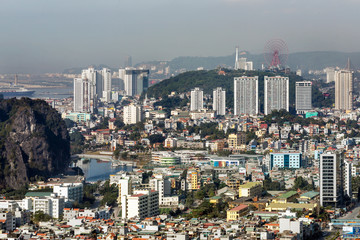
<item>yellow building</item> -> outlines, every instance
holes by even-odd
[[[219,203],[221,199],[221,197],[219,196],[214,196],[210,198],[210,203],[215,204]]]
[[[200,189],[201,185],[201,182],[200,173],[198,169],[188,169],[187,173],[187,177],[188,187],[189,190],[196,190]]]
[[[239,132],[241,133],[234,134],[230,134],[228,137],[228,144],[229,148],[239,148],[241,145],[246,144],[246,134],[243,132]]]
[[[227,221],[234,221],[239,220],[241,216],[243,216],[247,213],[249,209],[247,205],[242,204],[234,208],[227,211]]]
[[[239,188],[241,184],[241,179],[231,178],[227,179],[226,178],[225,184],[226,182],[226,185],[232,189],[236,190],[239,189]]]
[[[275,211],[286,211],[288,208],[297,210],[301,210],[306,209],[304,210],[314,211],[317,206],[317,204],[296,203],[291,203],[289,202],[287,203],[270,203],[265,209],[265,210],[270,212]]]
[[[240,185],[239,190],[239,197],[252,197],[261,195],[262,191],[262,183],[260,182],[248,182],[248,183]]]

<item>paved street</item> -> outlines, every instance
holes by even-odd
[[[357,216],[360,215],[359,213],[360,209],[360,204],[358,203],[355,208],[350,211],[352,212],[349,212],[343,216],[339,218],[342,219],[357,219]]]

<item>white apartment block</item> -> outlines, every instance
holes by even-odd
[[[130,105],[128,106],[124,106],[123,113],[123,120],[125,124],[135,124],[142,121],[142,108],[143,107],[134,105]]]
[[[327,83],[334,82],[335,80],[335,69],[330,67],[323,70],[326,72],[326,78],[327,76],[326,81]]]
[[[133,190],[132,189],[132,182],[130,177],[125,177],[127,178],[120,179],[117,183],[119,191],[119,196],[118,200],[119,204],[122,204],[122,202],[121,202],[123,198],[121,197],[126,196],[132,195]]]
[[[122,218],[125,219],[136,218],[143,219],[147,217],[157,216],[159,213],[159,193],[154,190],[135,190],[134,195],[126,196],[122,196]]]
[[[347,194],[351,199],[352,197],[352,163],[349,161],[344,161],[344,180],[344,193]]]
[[[204,105],[203,100],[203,92],[200,88],[196,88],[191,91],[191,98],[190,111],[198,111],[202,109],[203,109]]]
[[[258,90],[258,76],[252,77],[242,76],[244,77],[235,77],[234,80],[234,114],[239,115],[244,114],[255,115],[259,113],[259,102],[258,97],[259,99]]]
[[[73,110],[74,112],[78,112],[85,113],[90,112],[90,104],[91,106],[90,97],[90,85],[88,80],[86,79],[78,78],[74,78],[74,90],[73,88],[74,94],[74,100],[73,105],[74,103]]]
[[[125,93],[127,96],[132,96],[139,95],[145,90],[148,88],[149,76],[150,70],[146,69],[124,68],[126,69],[119,69],[119,78],[123,80],[124,81],[124,85]]]
[[[99,99],[106,102],[111,100],[111,90],[112,78],[112,74],[110,69],[104,68],[100,70],[95,70],[95,69],[91,67],[87,69],[82,70],[81,79],[86,80],[88,81],[89,85],[88,89],[89,96],[91,100],[96,102],[98,98]]]
[[[353,72],[348,70],[338,70],[340,71],[335,71],[335,109],[340,110],[352,110],[353,108]]]
[[[245,70],[249,71],[253,70],[253,62],[251,61],[247,61],[247,58],[246,58],[242,57],[244,58],[239,58],[235,64],[235,70]]]
[[[296,99],[296,110],[298,114],[303,114],[307,111],[312,109],[312,82],[310,81],[303,81],[301,82],[296,82],[295,92],[296,92],[295,101]]]
[[[225,90],[224,90],[220,87],[219,87],[213,90],[213,110],[217,112],[215,113],[218,115],[225,115],[226,113],[226,94]]]
[[[151,179],[150,178],[149,184],[150,190],[154,190],[159,192],[159,205],[164,206],[171,206],[178,205],[179,203],[179,197],[177,196],[170,196],[171,194],[171,182],[161,174],[155,175],[155,178]]]
[[[35,213],[39,211],[41,211],[46,214],[47,214],[53,218],[59,218],[61,214],[62,215],[64,207],[64,203],[65,201],[64,197],[57,197],[56,195],[52,194],[52,196],[48,197],[36,197],[32,199],[32,212]]]
[[[66,220],[68,220],[80,218],[84,218],[103,219],[108,219],[112,216],[111,215],[108,209],[78,209],[68,208],[64,208],[63,217]]]
[[[269,114],[274,110],[279,110],[284,109],[289,112],[289,78],[287,77],[283,77],[279,76],[271,77],[265,76],[264,79],[264,113],[265,115]]]
[[[99,71],[103,79],[103,86],[102,101],[107,102],[109,102],[111,99],[112,80],[112,74],[110,69],[104,68],[103,69]]]
[[[58,185],[53,187],[53,192],[57,194],[58,196],[63,197],[65,198],[65,202],[75,202],[73,201],[81,202],[83,197],[83,184],[81,183],[63,183],[65,184]]]

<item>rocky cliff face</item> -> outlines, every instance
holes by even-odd
[[[18,99],[0,100],[0,187],[8,187],[17,189],[23,186],[37,176],[47,177],[61,172],[67,168],[70,158],[70,144],[69,137],[65,123],[61,118],[60,114],[56,110],[51,108],[46,102],[39,100],[33,100],[26,98]]]

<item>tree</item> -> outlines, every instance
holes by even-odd
[[[115,122],[114,120],[114,126],[119,129],[123,128],[125,125],[123,121],[119,118],[116,118]]]
[[[157,143],[161,143],[164,142],[165,138],[166,137],[164,137],[160,134],[152,134],[154,135],[150,135],[149,138],[151,144]]]
[[[101,205],[104,206],[105,204],[112,207],[116,206],[118,197],[118,191],[119,193],[117,186],[114,184],[110,185],[110,181],[108,180],[99,188],[99,192],[102,196],[103,194],[103,199],[101,201]]]
[[[43,222],[47,222],[51,220],[53,218],[50,215],[46,214],[42,211],[36,211],[33,216],[32,220],[34,220],[32,221],[36,223]]]
[[[75,122],[71,120],[66,118],[65,120],[64,118],[64,121],[66,125],[67,128],[71,128],[75,126]]]
[[[307,181],[300,176],[296,178],[294,184],[293,189],[295,190],[299,189],[304,190],[313,190],[314,188],[314,186],[313,185],[308,183],[308,181]]]

